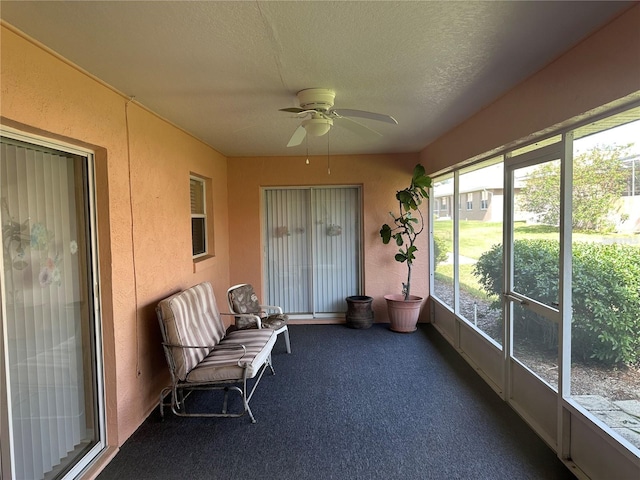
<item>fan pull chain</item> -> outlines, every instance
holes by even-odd
[[[309,165],[310,162],[309,159],[308,140],[308,136],[305,136],[306,142],[306,165]]]
[[[332,130],[329,130],[328,134],[327,132],[327,163],[328,175],[332,174],[331,173],[330,166],[330,140],[329,142],[330,136],[330,131]]]

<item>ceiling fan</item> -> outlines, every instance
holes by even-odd
[[[325,135],[335,123],[361,135],[381,135],[380,133],[350,118],[354,117],[374,120],[396,125],[399,123],[391,116],[384,114],[352,109],[334,109],[335,92],[329,89],[317,88],[300,90],[297,94],[300,107],[283,108],[279,111],[294,113],[302,117],[307,117],[295,131],[286,147],[298,146],[305,139],[306,135],[317,136]]]

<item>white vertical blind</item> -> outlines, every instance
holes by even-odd
[[[305,313],[311,311],[309,269],[311,264],[309,214],[309,197],[308,190],[300,189],[293,189],[287,190],[277,189],[265,191],[266,207],[266,223],[267,277],[268,303],[281,306],[289,313]]]
[[[314,308],[316,313],[327,313],[344,312],[346,307],[345,296],[358,295],[359,239],[358,191],[354,188],[323,188],[312,190],[313,197],[314,243],[315,260],[314,265]]]
[[[86,257],[83,226],[84,202],[78,205],[75,198],[82,198],[83,184],[77,185],[79,159],[57,152],[36,149],[3,140],[0,153],[0,177],[2,240],[4,281],[2,287],[4,341],[12,442],[12,470],[15,479],[40,479],[59,465],[81,445],[88,444],[94,428],[92,413],[85,411],[93,400],[93,394],[89,392],[89,401],[85,403],[85,379],[91,377],[83,367],[83,352],[91,351],[82,335],[88,338],[86,317],[83,324],[83,310],[87,316]]]
[[[268,303],[282,306],[288,314],[321,314],[342,313],[346,310],[345,296],[359,294],[360,229],[359,192],[357,187],[270,189],[265,191],[265,214]]]

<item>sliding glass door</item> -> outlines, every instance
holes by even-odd
[[[345,297],[360,294],[361,253],[360,248],[360,192],[358,187],[315,187],[309,188],[265,189],[264,194],[264,232],[267,303],[282,306],[287,313],[304,317],[331,317],[346,310]]]
[[[19,135],[2,136],[0,156],[0,175],[2,244],[0,369],[3,386],[1,395],[2,453],[2,477],[20,479],[73,478],[102,447],[104,440],[103,418],[101,414],[100,349],[96,281],[95,249],[91,193],[91,159],[89,153],[65,151],[22,141]]]

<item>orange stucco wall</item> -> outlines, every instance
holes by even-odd
[[[227,184],[227,160],[213,149],[132,102],[126,107],[128,99],[70,65],[4,25],[1,32],[1,115],[3,124],[94,149],[96,153],[96,170],[101,292],[109,445],[121,445],[140,424],[157,403],[159,390],[169,381],[154,309],[159,300],[171,293],[205,280],[211,281],[219,299],[223,297],[229,282]],[[215,256],[195,273],[191,256],[189,185],[190,171],[212,179],[215,244]]]
[[[640,5],[629,11],[419,153],[333,157],[329,176],[325,157],[313,157],[308,167],[301,157],[263,158],[227,158],[134,103],[125,106],[129,100],[3,24],[1,31],[0,76],[2,123],[93,148],[96,152],[100,269],[109,444],[120,446],[155,406],[160,388],[167,379],[154,312],[156,302],[168,294],[206,279],[212,282],[220,303],[229,284],[248,281],[263,291],[262,272],[260,187],[265,186],[350,184],[363,186],[364,293],[375,298],[376,321],[387,320],[382,295],[399,290],[406,271],[393,260],[394,247],[382,245],[378,235],[379,226],[388,220],[388,211],[395,207],[394,192],[406,185],[413,166],[420,160],[430,173],[442,170],[467,159],[640,91]],[[194,273],[190,252],[189,195],[188,176],[191,171],[212,179],[215,255]],[[427,236],[422,236],[413,281],[413,294],[426,295],[428,288]]]
[[[429,172],[436,172],[465,161],[473,157],[562,124],[624,98],[637,100],[640,92],[640,5],[636,5],[587,38],[563,55],[482,110],[426,147],[419,155],[425,165],[431,165]]]
[[[363,209],[363,225],[364,277],[363,293],[374,298],[373,305],[376,322],[388,322],[384,294],[401,293],[402,282],[406,281],[406,266],[399,264],[394,260],[396,246],[382,244],[379,235],[380,226],[390,220],[388,211],[397,210],[395,192],[409,185],[413,169],[417,161],[417,154],[392,154],[388,155],[330,156],[330,174],[327,167],[327,157],[311,157],[309,166],[305,162],[305,157],[281,157],[229,158],[228,186],[231,197],[229,203],[229,221],[230,235],[233,240],[230,249],[232,283],[252,283],[258,291],[263,291],[263,262],[261,244],[261,187],[273,186],[362,185]],[[418,251],[413,269],[411,294],[427,297],[428,292],[428,235],[422,235],[417,242]],[[426,320],[426,310],[423,305],[422,320]]]

